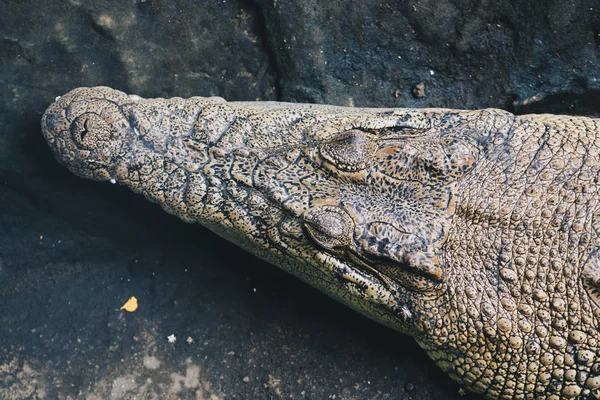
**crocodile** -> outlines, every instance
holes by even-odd
[[[275,102],[228,102],[219,97],[145,99],[106,87],[76,88],[49,105],[41,121],[43,133],[57,160],[79,177],[122,184],[187,222],[197,222],[371,318],[412,337],[441,368],[464,387],[488,399],[600,399],[600,182],[600,119],[554,115],[514,115],[503,110],[401,109],[360,108]]]

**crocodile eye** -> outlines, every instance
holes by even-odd
[[[310,210],[304,216],[305,226],[310,236],[321,246],[327,249],[332,250],[346,246],[351,243],[351,237],[353,230],[353,222],[348,214],[340,208],[332,206],[325,206]]]
[[[371,135],[366,132],[358,130],[349,130],[339,134],[320,145],[319,150],[320,155],[327,161],[342,171],[353,172],[359,171],[366,168],[369,162],[373,159],[378,147],[376,140]]]
[[[94,113],[84,113],[75,119],[71,126],[71,134],[74,141],[78,146],[84,149],[90,150],[98,147],[101,142],[105,142],[111,138],[111,133],[110,128],[106,121],[100,116]]]

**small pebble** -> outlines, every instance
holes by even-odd
[[[425,86],[423,82],[422,82],[415,85],[412,90],[412,95],[416,98],[421,98],[425,97]]]

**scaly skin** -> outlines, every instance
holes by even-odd
[[[186,221],[200,223],[370,317],[414,337],[440,367],[461,384],[488,399],[583,399],[600,397],[599,319],[600,315],[599,218],[600,122],[591,118],[542,115],[515,116],[500,110],[464,111],[437,109],[364,109],[280,103],[228,103],[220,98],[141,99],[106,87],[75,89],[50,106],[42,119],[43,132],[57,159],[78,176],[126,185]]]

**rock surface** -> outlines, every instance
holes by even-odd
[[[369,106],[481,108],[496,107],[519,113],[544,112],[600,115],[600,7],[596,0],[552,1],[533,7],[522,2],[449,0],[398,2],[256,0],[186,1],[149,0],[107,1],[50,0],[43,3],[28,0],[0,2],[0,80],[5,90],[0,102],[0,397],[177,398],[214,398],[461,399],[457,389],[412,342],[361,317],[276,269],[253,258],[200,227],[183,224],[124,189],[80,180],[55,164],[38,128],[41,114],[54,98],[77,86],[107,85],[147,97],[164,96],[219,95],[231,100],[279,100]],[[134,294],[141,305],[133,314],[118,310]],[[412,96],[412,88],[423,82],[425,97]]]

